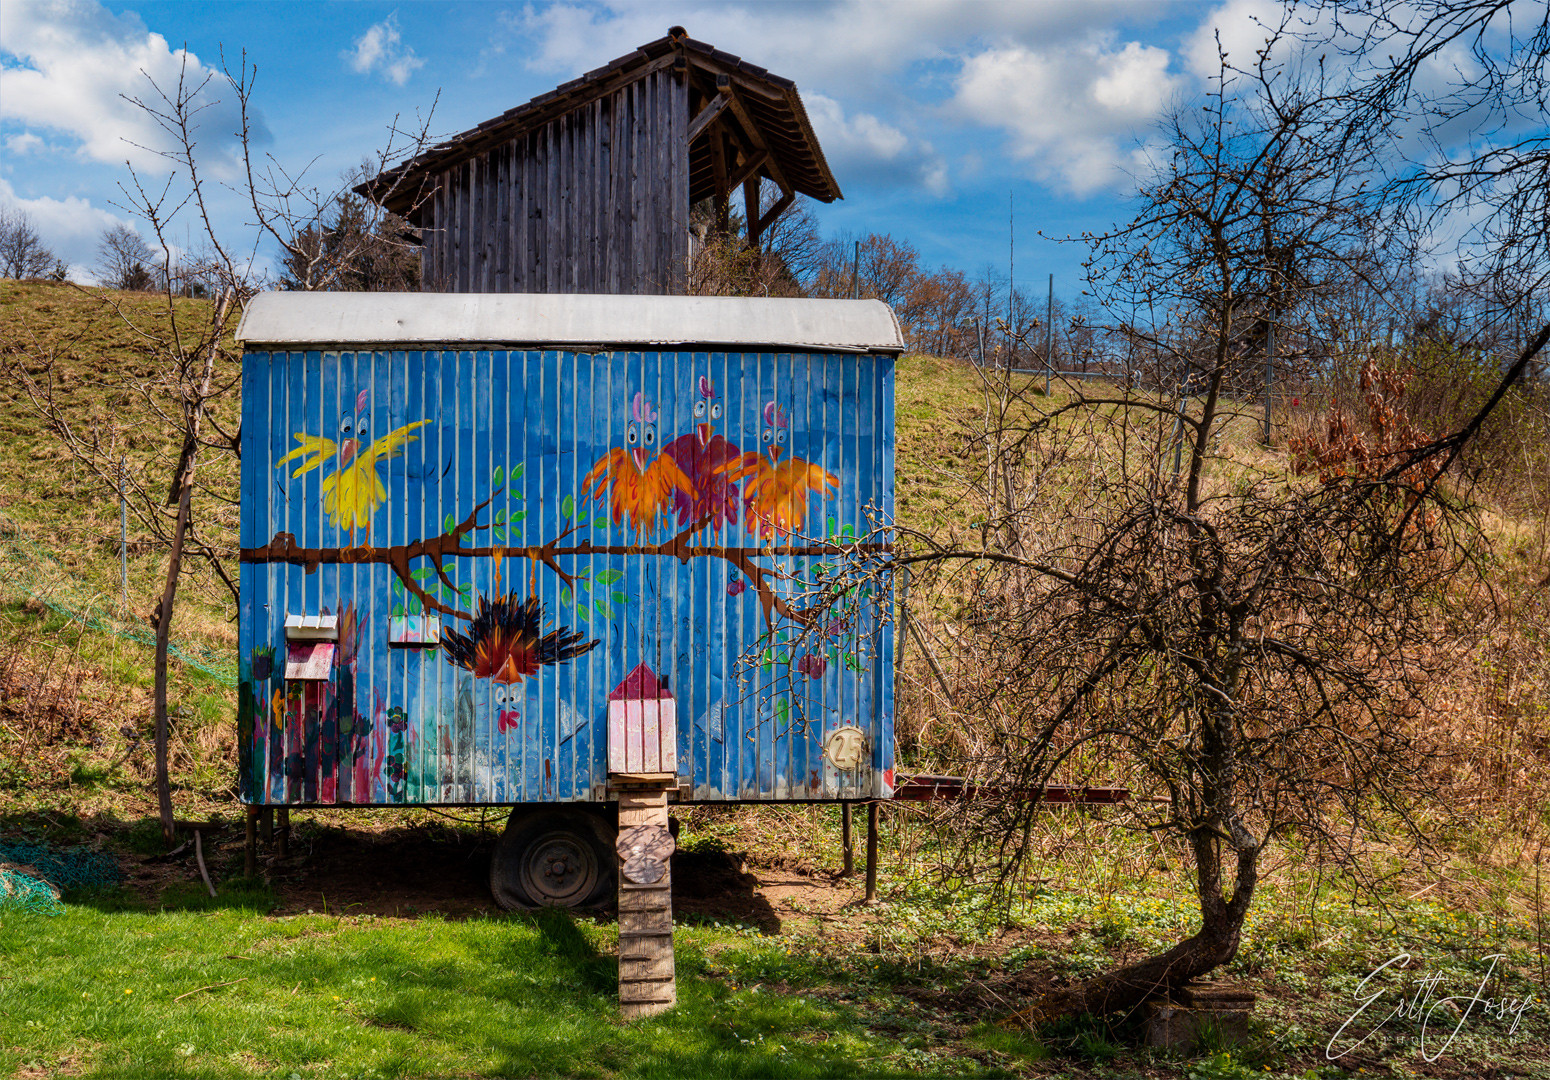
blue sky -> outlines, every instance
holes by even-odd
[[[463,130],[682,25],[695,37],[796,81],[846,199],[815,209],[824,232],[888,232],[914,243],[929,266],[953,266],[972,275],[1008,264],[1008,196],[1016,202],[1016,281],[1032,293],[1055,271],[1060,293],[1076,292],[1082,250],[1038,239],[1102,228],[1122,218],[1154,121],[1170,103],[1199,93],[1215,69],[1214,30],[1246,57],[1280,9],[1268,0],[1205,3],[985,2],[595,3],[157,2],[0,0],[0,200],[29,211],[47,243],[85,274],[102,228],[119,220],[139,225],[122,207],[128,160],[147,181],[166,177],[163,134],[124,99],[150,91],[142,71],[171,86],[186,45],[190,71],[202,76],[245,53],[257,67],[254,128],[263,150],[292,172],[310,164],[309,178],[331,188],[341,171],[380,150],[393,116],[423,114],[440,93],[432,128],[441,135]],[[232,94],[215,75],[201,145],[209,176],[237,185]],[[230,191],[215,204],[218,229],[267,262],[274,250],[253,241],[239,197]]]

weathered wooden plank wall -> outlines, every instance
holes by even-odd
[[[440,175],[427,207],[422,266],[426,290],[454,292],[574,292],[670,294],[683,291],[689,253],[688,85],[670,70],[659,68],[508,142],[450,167]]]

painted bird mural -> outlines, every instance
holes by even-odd
[[[698,496],[697,490],[674,457],[658,452],[656,422],[659,412],[637,391],[632,404],[632,420],[626,428],[627,447],[611,449],[595,463],[582,482],[583,498],[608,499],[613,523],[627,522],[627,528],[638,535],[650,532],[655,527],[659,513],[670,513],[675,493],[684,492],[691,500]]]
[[[745,531],[764,540],[791,533],[800,533],[805,523],[809,495],[818,492],[831,499],[840,485],[838,478],[821,467],[792,455],[781,461],[790,437],[790,422],[783,410],[775,401],[769,401],[763,411],[764,425],[761,435],[764,451],[745,453],[730,475],[730,480],[743,481]]]
[[[334,471],[322,480],[323,508],[331,525],[349,531],[353,540],[357,530],[369,531],[372,513],[386,501],[387,491],[378,473],[378,464],[401,455],[408,444],[416,440],[415,430],[431,422],[423,420],[406,425],[370,442],[371,424],[367,408],[369,391],[363,389],[357,397],[354,411],[343,413],[337,439],[297,432],[294,437],[300,445],[276,462],[276,468],[296,460],[302,461],[291,474],[293,479],[333,461]]]
[[[471,672],[476,678],[492,680],[497,683],[511,685],[537,673],[541,667],[565,663],[592,650],[600,643],[600,638],[586,643],[583,633],[562,627],[544,634],[545,610],[540,598],[533,596],[522,599],[514,593],[492,599],[480,597],[474,617],[466,634],[445,627],[440,642],[449,662]]]
[[[737,524],[739,493],[729,474],[740,462],[742,455],[738,448],[714,430],[724,412],[712,382],[704,376],[698,378],[698,395],[693,407],[695,433],[680,436],[663,447],[662,454],[672,459],[688,479],[694,490],[678,487],[673,491],[672,508],[678,527],[706,518],[711,529]]]

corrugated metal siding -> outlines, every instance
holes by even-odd
[[[887,795],[892,783],[892,640],[880,616],[886,597],[857,594],[854,612],[839,612],[801,642],[790,619],[767,624],[752,567],[811,580],[821,558],[786,552],[806,542],[762,525],[787,489],[806,538],[865,533],[869,505],[891,520],[893,483],[892,356],[846,354],[371,351],[254,353],[244,363],[240,753],[243,798],[258,803],[479,804],[605,798],[608,696],[642,662],[664,682],[677,704],[679,769],[702,800],[852,798]],[[547,632],[569,628],[597,646],[508,684],[458,667],[447,650],[388,646],[389,619],[419,607],[388,563],[394,561],[445,603],[471,614],[481,599],[541,600]],[[632,428],[650,476],[667,474],[664,457],[710,476],[706,448],[740,464],[721,473],[731,490],[690,482],[703,503],[681,509],[691,523],[721,505],[735,520],[712,517],[674,556],[654,552],[682,531],[668,497],[643,499],[636,531],[620,497],[641,474],[629,452]],[[342,634],[331,680],[311,684],[284,679],[286,614],[339,614]],[[413,545],[446,533],[488,500],[464,549],[560,547],[551,564],[509,552],[446,557],[447,585]],[[859,770],[838,774],[822,755],[822,736],[846,723],[867,731],[871,761]],[[582,482],[612,452],[622,483],[593,500]],[[802,485],[782,487],[794,458],[808,464]],[[443,624],[470,634],[470,621],[443,616]],[[352,455],[339,451],[365,424]],[[715,427],[709,443],[699,437],[700,422]],[[795,596],[790,580],[772,594]]]
[[[669,294],[681,291],[688,264],[688,88],[669,71],[657,69],[597,100],[441,172],[423,209],[422,275],[426,291]]]

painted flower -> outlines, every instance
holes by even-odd
[[[400,706],[392,706],[387,713],[387,726],[390,732],[401,733],[408,728],[408,720],[405,710]]]
[[[394,783],[402,783],[406,777],[406,770],[400,755],[392,755],[386,760],[385,771],[389,780]]]
[[[823,677],[828,662],[823,656],[815,654],[807,654],[798,659],[796,666],[797,670],[815,680]]]
[[[738,596],[746,590],[747,586],[747,581],[743,579],[739,578],[733,580],[728,584],[726,592],[730,596]]]

